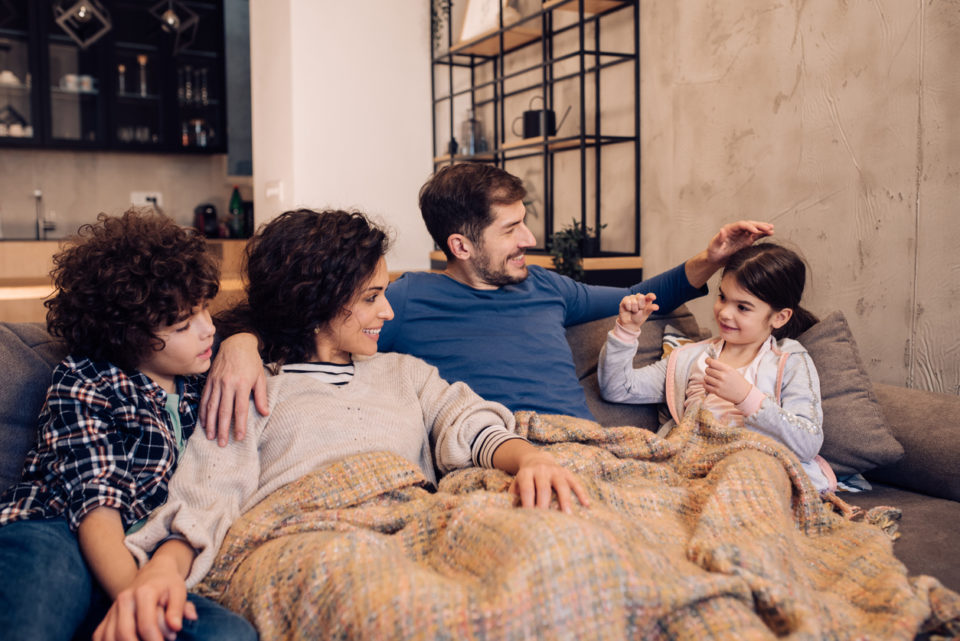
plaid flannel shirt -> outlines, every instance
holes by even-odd
[[[74,532],[88,512],[100,506],[118,509],[125,529],[145,516],[166,501],[168,482],[176,465],[178,450],[172,426],[165,408],[167,393],[141,372],[125,372],[108,363],[68,357],[56,367],[39,420],[39,442],[27,455],[20,481],[6,490],[0,498],[0,525],[19,520],[37,520],[64,516]],[[183,438],[187,439],[196,427],[202,377],[181,377],[184,383],[179,405]]]

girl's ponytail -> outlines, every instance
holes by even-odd
[[[796,339],[804,332],[818,322],[820,321],[815,315],[804,308],[798,305],[792,308],[793,312],[791,318],[781,327],[773,330],[772,335],[778,340],[785,338]]]

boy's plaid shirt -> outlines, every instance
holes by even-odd
[[[124,371],[108,363],[68,357],[56,367],[39,420],[40,431],[37,445],[27,455],[20,481],[6,490],[0,498],[0,525],[19,520],[36,520],[64,516],[74,532],[87,513],[100,506],[118,509],[125,529],[147,515],[166,500],[168,482],[176,464],[178,452],[172,425],[165,409],[167,393],[142,373]],[[184,383],[179,405],[183,439],[188,439],[196,425],[202,377],[181,377]]]

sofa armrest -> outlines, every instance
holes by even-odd
[[[874,383],[874,388],[892,435],[904,446],[905,454],[897,463],[875,469],[865,474],[869,479],[934,496],[960,501],[960,419],[960,396],[912,389],[891,385]]]

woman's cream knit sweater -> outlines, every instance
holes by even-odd
[[[171,535],[183,536],[198,552],[186,583],[190,588],[206,575],[232,522],[267,495],[328,462],[357,453],[389,450],[420,466],[427,478],[435,482],[434,461],[441,473],[473,464],[472,452],[475,438],[490,425],[511,433],[515,427],[512,414],[500,404],[483,400],[463,383],[447,384],[434,368],[418,358],[388,352],[355,362],[355,372],[349,384],[339,386],[322,383],[305,374],[281,374],[268,379],[269,416],[253,415],[244,441],[232,440],[224,449],[206,438],[202,430],[196,430],[171,481],[168,502],[153,513],[144,528],[126,538],[126,543],[142,565],[158,544]]]

